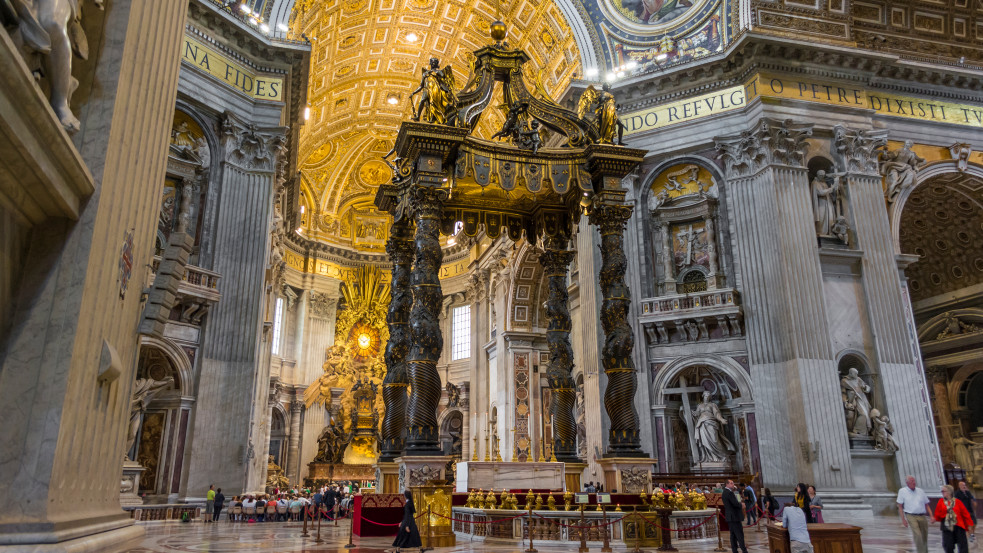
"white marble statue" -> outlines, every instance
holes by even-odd
[[[819,170],[811,183],[814,218],[817,234],[822,237],[835,237],[834,227],[839,220],[843,218],[842,200],[841,196],[842,186],[838,175],[827,176],[825,171]],[[828,181],[829,177],[832,177],[832,182]]]
[[[841,392],[846,415],[848,432],[851,436],[862,437],[871,435],[871,407],[869,396],[871,389],[859,376],[857,368],[850,368],[847,375],[841,378]]]
[[[71,97],[79,83],[72,75],[72,52],[84,59],[88,59],[88,45],[86,36],[81,24],[81,12],[78,0],[11,0],[19,20],[17,34],[20,48],[28,55],[24,59],[31,60],[35,54],[44,57],[43,72],[41,67],[31,67],[36,75],[45,74],[50,84],[49,103],[64,128],[71,134],[80,130],[80,123],[70,108]],[[99,9],[103,9],[103,0],[96,0],[95,4]]]
[[[725,436],[724,429],[726,422],[717,404],[711,401],[711,395],[709,391],[705,391],[702,395],[702,402],[690,413],[694,421],[693,427],[696,438],[697,455],[700,463],[716,463],[725,462],[736,449],[732,442]]]
[[[912,151],[913,141],[907,140],[902,148],[884,153],[882,158],[881,171],[885,178],[887,202],[894,202],[900,193],[914,184],[916,171],[925,163],[925,159],[920,157]]]
[[[153,397],[165,388],[173,384],[174,380],[173,377],[168,377],[162,380],[155,380],[151,378],[138,378],[134,385],[134,389],[131,399],[130,417],[125,454],[129,461],[129,453],[132,449],[142,420],[142,416]]]
[[[880,414],[879,410],[873,409],[871,412],[871,418],[873,425],[873,435],[875,444],[875,448],[891,453],[898,451],[900,449],[893,436],[894,429],[888,416]]]

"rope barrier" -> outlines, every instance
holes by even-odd
[[[511,517],[499,519],[484,521],[465,520],[448,517],[438,513],[432,513],[437,516],[446,519],[451,520],[455,522],[477,524],[494,524],[502,522],[509,521],[526,516],[526,513],[522,513],[522,514]]]
[[[361,515],[361,520],[365,522],[379,526],[388,527],[397,527],[402,524],[402,522],[392,523],[382,523],[371,520]]]

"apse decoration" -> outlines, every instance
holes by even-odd
[[[721,0],[595,0],[596,8],[604,17],[594,22],[594,31],[600,35],[602,47],[606,49],[616,74],[621,71],[649,72],[671,64],[683,62],[721,52],[730,38],[729,24],[732,7]]]

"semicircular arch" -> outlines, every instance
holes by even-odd
[[[168,359],[178,374],[180,380],[179,384],[182,396],[195,396],[193,372],[193,368],[192,363],[186,352],[179,346],[170,340],[157,338],[150,336],[142,335],[140,338],[140,347],[155,348],[161,351]]]
[[[934,162],[922,167],[916,174],[914,184],[900,192],[890,208],[891,230],[896,253],[902,253],[901,242],[901,219],[908,200],[915,190],[938,177],[947,176],[959,176],[963,175],[983,180],[983,165],[972,162],[969,163],[965,171],[960,171],[956,160],[945,160],[947,161]]]
[[[753,403],[754,399],[752,383],[746,370],[736,361],[730,357],[708,354],[696,354],[677,358],[663,366],[658,373],[652,384],[653,396],[653,406],[666,406],[666,400],[664,390],[669,387],[673,380],[686,370],[695,367],[707,367],[719,371],[730,378],[736,385],[740,393],[742,403]]]

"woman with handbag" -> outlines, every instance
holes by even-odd
[[[967,553],[968,549],[967,533],[973,533],[973,522],[969,512],[962,503],[953,497],[953,487],[945,484],[942,488],[942,499],[938,501],[934,513],[934,519],[941,523],[941,528],[943,540],[943,548],[946,553],[954,553],[955,548],[958,544],[959,553]]]

